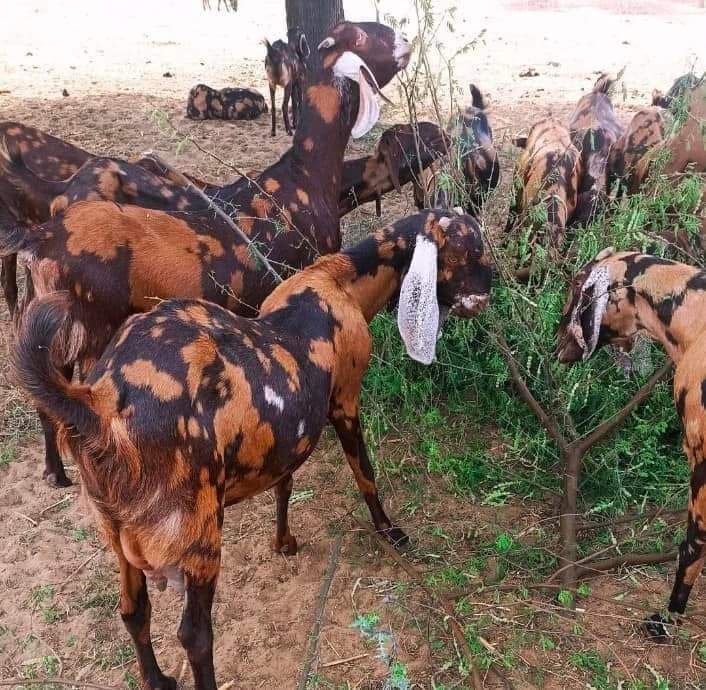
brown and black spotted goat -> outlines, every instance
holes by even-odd
[[[257,90],[242,88],[231,88],[215,89],[204,84],[198,84],[191,89],[188,96],[186,111],[187,118],[198,120],[212,119],[235,120],[252,120],[267,112],[268,108],[263,96]]]
[[[580,98],[570,120],[569,127],[572,141],[581,154],[582,167],[575,219],[575,223],[586,224],[591,222],[597,213],[605,204],[608,193],[608,161],[612,147],[622,135],[625,129],[616,116],[609,93],[615,81],[608,74],[602,74],[597,80],[591,92]]]
[[[703,566],[706,553],[706,271],[657,257],[630,252],[615,253],[609,248],[601,252],[578,273],[573,282],[559,328],[557,356],[562,363],[585,361],[602,345],[612,344],[629,350],[638,334],[643,333],[660,342],[676,366],[674,380],[674,398],[684,429],[684,447],[691,469],[691,476],[686,537],[679,549],[676,577],[668,607],[669,613],[678,616],[684,613],[691,589]],[[664,638],[669,634],[671,620],[656,614],[646,622],[651,637]]]
[[[528,244],[532,247],[529,253],[534,254],[533,245],[538,241],[555,254],[559,251],[576,210],[582,168],[580,153],[572,142],[569,132],[562,124],[549,117],[533,125],[527,137],[518,137],[514,143],[523,149],[517,163],[515,173],[515,198],[511,206],[506,227],[506,233],[516,232],[529,224],[531,235]],[[529,274],[530,268],[519,268],[518,277],[525,278]]]
[[[667,127],[667,115],[664,109],[653,105],[652,107],[640,109],[633,117],[625,132],[620,136],[611,149],[608,162],[609,174],[608,183],[609,189],[618,184],[617,196],[621,197],[625,193],[632,195],[638,192],[643,181],[642,176],[647,170],[638,168],[639,161],[653,148],[664,140]]]
[[[383,132],[373,153],[363,157],[344,161],[343,174],[339,204],[339,214],[343,216],[364,203],[375,201],[377,216],[381,215],[381,199],[383,195],[395,190],[399,193],[405,184],[412,182],[416,189],[421,179],[421,171],[434,163],[438,158],[446,156],[450,143],[449,137],[435,124],[428,122],[420,122],[416,125],[396,125]],[[417,204],[420,210],[424,207]],[[415,190],[415,200],[418,195]]]
[[[483,95],[476,85],[470,84],[472,103],[456,116],[451,133],[452,144],[447,150],[453,166],[459,165],[463,173],[463,189],[460,195],[462,198],[458,203],[463,205],[467,213],[478,217],[489,192],[497,186],[500,176],[500,166],[497,151],[494,145],[492,132]],[[427,206],[448,208],[453,205],[455,197],[459,195],[441,187],[437,179],[442,169],[441,162],[433,163],[422,175],[422,179],[414,186],[415,203],[419,209]]]
[[[295,470],[312,454],[327,420],[333,425],[378,532],[395,545],[408,539],[389,519],[379,499],[359,417],[360,386],[371,355],[372,340],[367,323],[399,292],[398,327],[411,356],[428,364],[434,357],[441,305],[464,317],[472,317],[488,304],[492,275],[477,222],[469,216],[453,216],[437,211],[414,215],[382,230],[342,253],[326,256],[280,285],[264,302],[258,319],[242,318],[203,300],[166,300],[149,313],[132,316],[117,333],[84,384],[73,383],[53,365],[52,354],[65,347],[60,331],[73,329],[68,313],[72,299],[65,291],[47,295],[31,303],[16,347],[16,370],[22,386],[59,425],[59,437],[76,458],[85,491],[120,567],[120,614],[134,642],[143,685],[154,690],[176,689],[176,681],[164,675],[156,662],[150,638],[150,608],[146,577],[169,583],[186,595],[178,636],[192,666],[196,690],[216,690],[211,610],[220,564],[224,508],[272,488],[276,489],[277,521],[273,549],[293,555],[298,547],[288,525],[288,505]]]
[[[309,47],[303,32],[298,29],[292,29],[288,34],[288,41],[277,40],[271,44],[266,38],[264,42],[267,52],[265,62],[265,67],[270,93],[272,126],[271,127],[271,137],[276,135],[276,120],[275,93],[278,86],[283,88],[282,115],[286,133],[292,136],[292,130],[297,128],[302,108],[302,89],[301,80],[306,67],[306,61],[309,56]],[[289,119],[289,107],[290,97],[292,104],[292,125]]]
[[[100,201],[74,203],[52,220],[31,230],[19,227],[0,236],[0,255],[22,252],[28,263],[37,295],[64,289],[72,295],[73,335],[64,350],[66,368],[77,362],[84,373],[102,352],[116,330],[130,314],[151,309],[158,300],[178,297],[207,299],[243,315],[254,315],[277,282],[228,223],[210,211],[161,211]],[[339,23],[318,49],[303,96],[303,115],[290,150],[247,186],[235,186],[232,198],[221,198],[221,203],[233,210],[234,221],[264,252],[273,266],[284,276],[313,262],[321,254],[337,252],[341,244],[338,205],[344,151],[351,133],[361,136],[374,125],[378,114],[377,87],[388,83],[409,61],[410,47],[401,35],[380,23]],[[70,485],[54,443],[51,424],[44,426],[47,455],[44,475],[51,484]]]

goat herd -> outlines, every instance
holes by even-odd
[[[388,517],[378,495],[359,417],[360,387],[371,353],[370,319],[386,305],[397,300],[399,329],[410,357],[431,363],[443,312],[470,319],[488,305],[493,272],[477,217],[487,191],[497,184],[500,170],[480,90],[472,86],[472,102],[449,135],[433,124],[398,125],[385,132],[372,156],[344,162],[348,137],[365,135],[379,118],[378,93],[410,60],[411,47],[401,34],[381,24],[341,22],[311,53],[301,32],[266,47],[274,125],[274,86],[285,87],[284,121],[287,132],[296,127],[292,148],[260,175],[220,186],[185,178],[150,156],[132,162],[98,157],[31,127],[3,122],[0,173],[0,253],[3,257],[3,288],[14,319],[13,364],[17,381],[37,405],[46,440],[45,478],[61,487],[70,484],[60,457],[70,453],[79,468],[83,489],[120,567],[120,614],[134,642],[143,685],[155,689],[176,688],[176,682],[162,673],[152,650],[147,580],[186,593],[179,634],[199,690],[215,690],[211,609],[219,570],[224,507],[274,487],[277,511],[273,549],[291,555],[298,549],[287,520],[293,473],[313,451],[327,421],[333,424],[377,531],[396,546],[408,539]],[[561,362],[585,360],[604,342],[628,346],[639,330],[652,334],[676,362],[675,395],[686,429],[685,446],[692,468],[688,531],[680,553],[670,612],[681,615],[705,555],[706,533],[706,393],[706,272],[652,256],[604,250],[579,273],[572,286],[558,333]],[[569,224],[589,220],[604,203],[614,175],[630,194],[645,176],[647,148],[665,144],[665,101],[677,95],[655,96],[655,105],[639,112],[626,130],[615,117],[608,92],[611,81],[604,75],[580,102],[568,128],[549,118],[534,125],[521,145],[517,191],[508,226],[514,229],[537,204],[546,206],[545,242],[558,251]],[[373,200],[412,181],[420,210],[431,196],[434,208],[404,218],[341,252],[339,218],[358,204]],[[189,95],[188,116],[250,116],[268,109],[256,92],[222,94],[200,84]],[[434,168],[461,141],[467,211],[447,210],[450,199],[435,179]],[[18,254],[26,265],[26,295],[19,306],[16,271]],[[652,636],[667,636],[670,621],[655,616],[649,623]],[[294,122],[290,125],[287,103],[291,97]]]

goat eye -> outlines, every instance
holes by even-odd
[[[448,263],[452,265],[454,265],[458,263],[458,258],[454,256],[450,256],[449,258],[448,256]]]

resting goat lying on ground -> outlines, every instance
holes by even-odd
[[[203,84],[198,84],[190,90],[187,102],[186,114],[189,118],[198,120],[211,119],[236,120],[252,120],[269,111],[263,95],[254,90],[242,88],[225,88],[218,90]]]
[[[68,293],[58,291],[31,303],[17,343],[16,369],[20,383],[58,424],[60,441],[71,449],[81,472],[84,488],[120,567],[120,612],[133,640],[144,685],[153,689],[176,688],[175,681],[163,675],[155,659],[150,638],[150,608],[145,576],[168,581],[186,593],[179,636],[191,663],[197,690],[216,690],[212,649],[211,607],[219,571],[224,507],[274,487],[277,499],[277,525],[273,547],[293,555],[298,545],[289,528],[287,513],[293,473],[314,450],[326,421],[332,422],[377,530],[395,545],[407,536],[389,520],[379,499],[359,417],[359,390],[371,353],[370,319],[399,293],[398,325],[410,356],[429,364],[434,357],[441,305],[462,317],[472,317],[488,304],[492,273],[476,220],[435,211],[414,215],[382,230],[342,253],[325,257],[280,285],[264,302],[258,319],[241,318],[211,303],[197,300],[166,300],[149,313],[132,316],[117,333],[84,384],[72,383],[51,362],[69,343]]]
[[[551,252],[556,254],[562,246],[567,228],[575,213],[582,168],[580,154],[572,142],[568,130],[556,120],[548,118],[533,125],[527,137],[521,137],[515,140],[516,145],[523,149],[516,166],[515,175],[515,199],[511,206],[505,232],[518,233],[529,221],[531,234],[528,242],[530,254],[534,255],[534,244],[539,241]],[[525,278],[530,268],[520,270],[519,277]]]
[[[64,364],[70,368],[76,361],[83,372],[98,358],[115,331],[132,312],[150,310],[158,300],[179,297],[204,298],[245,315],[254,315],[277,282],[228,223],[209,211],[156,211],[104,202],[83,202],[74,204],[53,220],[29,231],[21,226],[0,237],[0,255],[23,252],[30,268],[33,283],[38,296],[54,290],[68,290],[74,296],[75,344]],[[377,85],[385,85],[409,61],[410,47],[402,35],[381,24],[340,22],[332,30],[313,57],[304,94],[303,116],[291,149],[249,185],[241,186],[239,180],[229,187],[232,198],[219,194],[219,202],[229,207],[242,230],[261,246],[279,274],[288,274],[313,262],[319,254],[332,253],[341,248],[338,203],[344,151],[351,133],[359,137],[374,125],[379,112]],[[52,425],[43,419],[47,455],[44,475],[51,484],[70,485],[54,443]]]
[[[608,161],[612,147],[622,135],[625,129],[616,116],[609,93],[614,81],[609,75],[603,74],[597,80],[591,92],[580,99],[570,119],[569,129],[572,141],[581,154],[582,167],[576,213],[576,223],[589,224],[606,201],[608,192]]]
[[[684,447],[691,469],[691,476],[686,537],[679,549],[676,577],[668,606],[669,614],[680,615],[684,613],[690,592],[706,558],[706,413],[706,271],[657,257],[630,252],[615,253],[609,248],[600,253],[580,271],[574,280],[564,310],[558,333],[557,355],[560,362],[571,363],[588,359],[598,347],[609,343],[629,350],[638,333],[644,333],[661,343],[676,366],[674,380],[674,398],[684,429]],[[650,635],[659,639],[668,636],[670,620],[656,614],[646,622]]]

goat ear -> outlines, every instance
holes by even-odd
[[[354,138],[358,138],[366,134],[377,123],[380,112],[380,106],[377,96],[381,94],[375,78],[361,57],[352,51],[344,51],[336,61],[333,67],[333,71],[336,76],[349,78],[359,85],[359,101],[357,117],[352,129],[351,134]]]
[[[481,92],[475,84],[471,83],[470,86],[470,91],[472,98],[472,105],[476,108],[483,110],[485,109],[485,105],[483,97]]]
[[[525,149],[527,145],[527,137],[525,136],[521,136],[513,139],[513,144],[517,147],[523,149]]]
[[[610,279],[608,266],[603,265],[595,266],[581,287],[581,294],[574,307],[568,328],[569,333],[573,336],[582,351],[582,360],[587,360],[595,351],[598,341],[602,321],[608,304]]]
[[[335,39],[331,36],[327,36],[329,37],[324,38],[317,47],[318,51],[331,48],[335,45]]]
[[[437,300],[437,259],[438,251],[436,243],[424,234],[419,233],[417,237],[414,251],[409,268],[401,286],[397,318],[398,328],[408,354],[411,358],[424,364],[430,364],[434,360],[439,324],[439,306]]]
[[[368,37],[367,33],[359,27],[355,27],[356,34],[355,47],[358,48],[365,44]]]
[[[396,191],[399,193],[401,192],[401,186],[399,178],[399,172],[401,164],[402,152],[398,141],[391,142],[387,139],[379,141],[378,150],[382,155],[386,165],[390,179]]]
[[[310,49],[307,38],[303,32],[299,37],[297,45],[297,51],[301,60],[306,60],[310,55]]]

